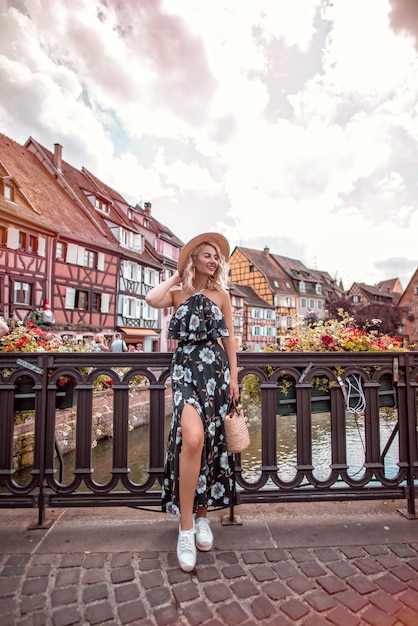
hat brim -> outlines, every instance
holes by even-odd
[[[203,233],[191,239],[183,248],[180,253],[177,266],[180,276],[182,275],[186,266],[188,258],[195,248],[204,243],[210,244],[214,244],[227,261],[230,253],[230,247],[227,239],[222,234],[211,232]]]

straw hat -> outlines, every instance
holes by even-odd
[[[226,238],[221,234],[213,232],[207,232],[199,235],[191,239],[183,248],[180,253],[177,266],[180,276],[182,275],[186,266],[188,258],[195,248],[204,243],[215,245],[227,261],[230,253],[230,247]]]

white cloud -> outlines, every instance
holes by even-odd
[[[404,286],[418,263],[414,237],[417,225],[415,164],[418,150],[418,59],[413,37],[391,27],[404,0],[263,0],[237,3],[203,0],[157,0],[145,3],[111,0],[56,2],[0,0],[0,130],[21,143],[30,135],[50,148],[58,140],[64,147],[64,158],[79,167],[85,166],[133,202],[151,199],[154,215],[185,240],[200,230],[221,229],[235,242],[258,248],[268,239],[271,251],[297,258],[343,277],[347,287],[355,280],[376,283],[401,270]]]

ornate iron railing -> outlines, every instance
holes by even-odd
[[[38,525],[44,525],[47,507],[106,506],[159,507],[166,440],[165,426],[165,392],[169,377],[170,353],[127,353],[0,353],[0,508],[38,508]],[[306,353],[259,353],[243,352],[238,354],[239,379],[251,374],[258,383],[261,402],[261,437],[260,466],[256,479],[247,477],[238,454],[235,459],[235,474],[239,501],[244,503],[292,501],[369,499],[392,498],[406,501],[408,516],[415,517],[415,483],[418,478],[417,407],[418,352]],[[92,422],[95,377],[105,374],[113,380],[113,435],[111,476],[106,483],[95,481],[92,463]],[[146,478],[138,484],[131,479],[128,449],[130,382],[137,374],[146,377],[149,396],[149,444]],[[34,386],[34,448],[30,479],[22,483],[17,480],[13,462],[17,386],[22,377],[30,377]],[[75,462],[70,481],[63,483],[59,467],[61,456],[56,437],[56,402],[60,389],[58,382],[62,375],[76,380],[75,433]],[[360,380],[365,403],[364,420],[364,461],[361,474],[350,472],[346,441],[346,400],[343,386],[354,375]],[[330,462],[328,475],[319,479],[312,453],[312,395],[319,378],[328,380],[325,393],[330,424]],[[293,402],[296,425],[296,462],[293,475],[289,480],[280,475],[277,428],[280,418],[280,390],[284,381],[294,392]],[[379,400],[389,379],[392,386],[389,392],[394,398],[395,425],[387,442],[382,444],[380,436],[381,413]],[[385,454],[396,447],[397,471],[388,475],[385,468]]]

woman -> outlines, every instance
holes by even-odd
[[[97,333],[94,339],[95,347],[95,351],[100,352],[108,352],[110,351],[105,338],[103,334],[101,333]]]
[[[204,233],[192,239],[181,251],[177,270],[172,277],[150,290],[146,297],[147,304],[156,308],[174,307],[175,311],[168,328],[168,337],[180,340],[172,359],[171,372],[174,411],[168,442],[162,494],[162,509],[174,515],[180,514],[180,525],[177,546],[177,555],[180,567],[185,571],[193,570],[196,563],[196,547],[202,551],[211,550],[213,543],[213,536],[207,516],[208,506],[227,507],[235,502],[233,477],[226,448],[223,419],[226,415],[230,398],[237,400],[239,395],[237,373],[236,351],[229,294],[225,290],[228,273],[229,244],[223,235],[215,233]]]

